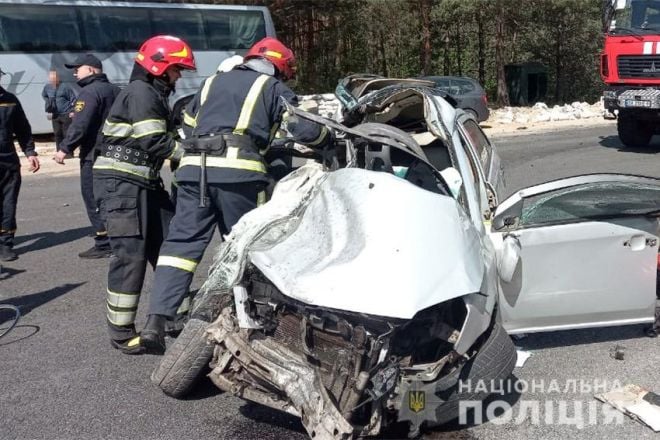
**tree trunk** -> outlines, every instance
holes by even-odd
[[[432,55],[431,34],[431,9],[433,0],[419,0],[420,13],[421,37],[420,67],[423,75],[429,75],[431,72]]]
[[[486,81],[485,62],[485,32],[482,13],[479,10],[476,15],[477,27],[478,54],[478,71],[479,81],[482,86],[484,86]]]
[[[458,76],[463,76],[462,65],[462,52],[461,29],[461,24],[457,22],[456,27],[456,46],[457,66]]]
[[[507,88],[504,65],[505,64],[504,55],[504,8],[501,2],[507,0],[499,0],[497,10],[495,28],[495,62],[497,85],[497,94],[496,101],[499,106],[506,106],[510,105],[509,95]]]

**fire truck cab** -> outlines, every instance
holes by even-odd
[[[603,97],[606,109],[617,116],[617,126],[619,138],[624,145],[630,147],[640,147],[648,145],[653,135],[660,133],[660,65],[660,0],[613,0],[607,9],[604,21],[607,25],[603,51],[601,55],[601,76],[606,85]]]

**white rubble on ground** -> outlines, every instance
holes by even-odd
[[[575,102],[563,105],[556,105],[550,108],[547,104],[540,102],[528,107],[505,107],[498,109],[492,109],[489,120],[484,124],[524,124],[541,122],[562,121],[603,117],[604,111],[602,100],[592,104],[585,102]],[[300,106],[305,110],[334,120],[340,107],[340,101],[331,93],[323,93],[325,94],[303,95],[299,96]]]
[[[570,120],[583,119],[602,117],[604,110],[602,101],[591,104],[584,102],[574,102],[570,104],[560,105],[556,105],[550,108],[547,104],[541,102],[537,103],[530,107],[505,107],[500,109],[492,110],[489,121],[500,124],[508,124],[513,122],[521,124],[532,122],[566,121]]]
[[[305,110],[324,117],[334,119],[335,116],[340,106],[339,100],[331,93],[324,93],[326,94],[305,95],[299,96],[300,107]]]

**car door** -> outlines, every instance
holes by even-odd
[[[656,302],[656,286],[658,247],[660,232],[660,179],[614,174],[596,174],[559,180],[520,190],[499,205],[494,216],[492,238],[495,245],[500,283],[499,308],[505,328],[511,333],[519,333],[653,322]]]

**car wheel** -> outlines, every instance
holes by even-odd
[[[648,145],[653,134],[653,128],[647,123],[634,119],[631,115],[623,114],[619,116],[617,123],[617,129],[620,140],[627,147],[644,147]]]
[[[457,419],[459,415],[459,401],[483,401],[490,393],[475,390],[476,385],[481,381],[489,387],[492,381],[496,383],[509,377],[515,366],[517,355],[516,350],[510,337],[499,323],[495,322],[487,338],[473,358],[467,362],[455,372],[438,380],[435,394],[445,402],[436,408],[436,422],[428,426],[431,427],[441,425]],[[461,382],[465,384],[469,383],[471,389],[464,392],[459,392]]]
[[[185,326],[175,341],[168,349],[159,364],[151,375],[151,381],[161,389],[165,394],[177,398],[184,397],[193,387],[197,380],[212,358],[214,346],[208,342],[205,336],[205,331],[209,323],[198,319],[190,319]]]
[[[151,381],[161,389],[165,394],[177,398],[182,398],[191,391],[199,378],[207,367],[213,355],[214,345],[208,342],[205,332],[210,322],[214,320],[224,308],[231,305],[233,300],[232,296],[225,293],[220,293],[210,296],[200,307],[193,306],[193,313],[174,342],[167,350],[160,362],[151,375]]]

